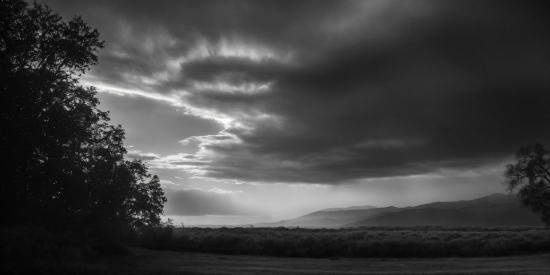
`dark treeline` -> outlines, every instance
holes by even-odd
[[[334,257],[480,257],[505,256],[546,252],[550,251],[550,236],[543,228],[529,227],[505,228],[462,227],[454,228],[446,227],[378,228],[338,229],[266,228],[181,228],[175,229],[167,227],[163,229],[156,229],[145,235],[141,242],[143,246],[151,249],[238,255],[253,255],[287,257],[311,257],[315,258]]]
[[[21,0],[1,0],[0,5],[0,90],[2,94],[0,149],[3,168],[0,189],[0,206],[2,210],[0,249],[0,273],[21,273],[24,267],[32,273],[57,272],[60,260],[68,260],[77,255],[90,256],[123,253],[125,245],[150,228],[159,226],[165,198],[158,177],[149,175],[146,165],[139,160],[129,161],[123,158],[127,152],[123,144],[125,133],[121,126],[109,125],[109,112],[100,110],[96,89],[79,85],[79,77],[98,63],[97,53],[105,43],[99,39],[99,32],[89,26],[77,16],[67,21],[47,7],[35,2],[32,6]]]
[[[79,77],[98,63],[97,53],[105,43],[99,39],[99,32],[86,24],[77,16],[67,22],[47,7],[36,3],[31,7],[22,0],[0,0],[1,19],[0,24],[0,88],[2,92],[2,129],[1,155],[3,166],[2,183],[0,187],[0,202],[3,212],[0,226],[11,226],[38,225],[53,231],[71,230],[93,235],[98,238],[113,236],[110,241],[116,241],[130,230],[139,230],[159,225],[165,199],[158,177],[149,175],[146,165],[139,160],[129,161],[123,158],[127,152],[123,144],[125,133],[121,126],[109,125],[109,112],[100,110],[94,87],[84,87],[79,84]]]

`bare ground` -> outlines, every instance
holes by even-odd
[[[211,254],[175,252],[171,251],[155,251],[139,248],[132,248],[132,256],[119,259],[112,263],[110,270],[120,274],[253,274],[409,274],[517,274],[526,275],[533,274],[550,275],[550,253],[522,256],[486,258],[439,258],[435,259],[415,258],[411,259],[387,258],[342,258],[322,259],[300,258],[286,258],[247,256],[234,256]]]

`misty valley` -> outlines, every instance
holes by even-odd
[[[346,208],[351,210],[327,209],[311,213],[294,219],[271,223],[259,223],[251,225],[212,228],[190,227],[176,227],[168,225],[164,228],[151,231],[140,240],[143,246],[152,249],[242,255],[254,255],[288,257],[437,257],[467,257],[504,256],[550,252],[550,235],[539,217],[523,207],[515,195],[493,194],[481,198],[467,201],[439,202],[404,208],[390,207],[378,208],[371,206]]]
[[[341,227],[345,228],[365,226],[449,226],[453,227],[462,226],[540,226],[544,225],[539,216],[521,205],[516,196],[496,193],[491,195],[469,201],[437,202],[410,207],[399,208],[394,206],[378,208],[371,206],[366,209],[353,209],[349,210],[331,209],[318,211],[293,219],[272,223],[259,223],[254,226],[319,227],[337,228]]]

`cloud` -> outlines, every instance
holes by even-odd
[[[198,177],[254,182],[339,183],[358,179],[443,173],[442,171],[465,171],[498,163],[510,155],[523,143],[546,141],[549,78],[549,29],[548,4],[542,2],[486,1],[473,3],[460,1],[305,1],[285,2],[225,1],[202,3],[126,3],[103,2],[84,14],[84,19],[105,35],[107,47],[100,54],[100,64],[84,79],[101,90],[140,95],[176,106],[184,106],[186,115],[213,120],[223,126],[214,134],[205,132],[179,137],[180,145],[198,144],[199,150],[191,154],[179,154],[166,150],[160,155],[148,155],[151,167],[184,170]],[[106,19],[114,28],[102,27]],[[105,17],[98,17],[99,10],[106,10]]]
[[[146,161],[155,160],[160,158],[160,155],[153,153],[143,153],[139,150],[129,150],[125,156],[130,159],[141,159],[142,161]]]
[[[99,108],[110,111],[111,124],[121,124],[126,132],[126,137],[125,144],[130,144],[134,147],[126,147],[135,150],[139,150],[143,152],[151,152],[164,155],[182,153],[193,153],[194,151],[188,149],[195,146],[179,146],[178,141],[185,138],[197,135],[205,135],[219,132],[223,128],[218,123],[212,120],[204,119],[194,116],[185,114],[176,107],[168,106],[162,101],[144,97],[131,95],[122,97],[105,93],[99,93],[98,96],[101,103]]]
[[[166,189],[165,191],[168,201],[165,205],[164,212],[165,215],[192,216],[215,215],[251,215],[256,214],[253,209],[248,209],[245,205],[240,202],[238,195],[239,191],[228,191],[216,188],[212,188],[212,190],[191,189],[181,190]]]
[[[216,193],[225,194],[231,194],[242,193],[242,191],[230,191],[217,188],[213,188],[209,190],[208,191]]]
[[[160,182],[160,184],[167,185],[177,185],[177,183],[175,183],[169,180],[165,180],[161,179]]]

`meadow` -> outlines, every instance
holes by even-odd
[[[541,254],[504,257],[447,258],[307,258],[266,257],[262,256],[232,255],[224,255],[167,251],[156,251],[139,248],[131,248],[133,256],[117,263],[110,271],[116,274],[195,274],[238,275],[259,274],[264,275],[313,274],[345,274],[349,275],[366,274],[376,275],[401,274],[462,275],[466,274],[499,275],[548,275],[550,270],[550,254]]]
[[[498,227],[494,228],[474,227],[414,227],[408,228],[384,227],[338,229],[272,228],[176,228],[166,227],[150,231],[132,240],[127,247],[111,247],[108,254],[98,251],[99,240],[86,240],[82,235],[70,233],[53,233],[43,228],[29,226],[0,229],[0,246],[1,250],[0,273],[5,274],[225,274],[547,274],[550,270],[550,231],[535,227]]]
[[[384,227],[334,229],[321,229],[287,228],[165,228],[151,231],[141,237],[139,244],[146,248],[158,250],[169,250],[187,252],[212,253],[232,255],[248,255],[285,257],[330,258],[340,257],[353,258],[430,258],[453,257],[497,257],[543,253],[550,252],[550,232],[541,227]]]

